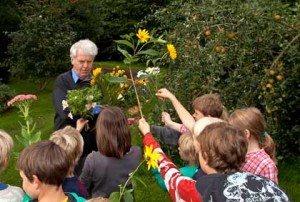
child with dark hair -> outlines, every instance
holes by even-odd
[[[2,130],[0,130],[0,173],[5,170],[9,162],[10,156],[12,152],[13,148],[13,140],[9,134]],[[0,182],[0,201],[3,202],[21,202],[24,196],[24,192],[21,188],[6,184],[2,182]]]
[[[248,147],[245,161],[241,167],[241,170],[266,177],[270,179],[276,183],[278,183],[278,170],[276,164],[276,157],[275,155],[276,151],[275,144],[271,136],[265,131],[266,127],[266,123],[262,113],[261,114],[260,110],[254,107],[245,108],[236,110],[230,115],[229,119],[229,123],[243,131],[244,131],[248,141]]]
[[[119,185],[126,182],[130,173],[136,169],[139,163],[141,156],[141,152],[140,147],[131,145],[131,135],[128,121],[122,110],[118,107],[104,107],[96,122],[96,137],[98,149],[98,152],[93,152],[87,156],[82,172],[80,176],[80,180],[88,192],[91,197],[104,197],[108,198],[111,193],[114,192],[119,191]],[[132,188],[132,184],[129,184],[127,188]]]
[[[193,133],[196,137],[197,145],[196,149],[199,153],[199,159],[201,168],[207,175],[200,177],[196,181],[183,176],[178,169],[167,157],[150,133],[150,126],[143,118],[139,122],[139,128],[144,136],[144,145],[148,146],[152,145],[155,151],[159,152],[162,158],[158,160],[159,170],[165,182],[167,188],[174,202],[175,201],[221,201],[219,202],[228,201],[289,201],[287,195],[280,189],[276,183],[266,178],[246,172],[238,171],[245,159],[247,148],[247,139],[242,131],[224,122],[210,124],[203,127],[203,119],[198,120],[195,124]],[[195,131],[200,132],[200,134],[195,134]],[[196,128],[204,128],[202,131]]]
[[[86,201],[85,199],[78,196],[74,193],[65,193],[62,188],[62,184],[67,174],[71,164],[70,160],[67,159],[66,154],[62,149],[62,148],[50,140],[47,140],[36,143],[25,148],[20,154],[17,162],[17,166],[20,172],[20,175],[23,181],[23,187],[24,191],[29,195],[23,199],[23,202],[48,201],[76,202]]]

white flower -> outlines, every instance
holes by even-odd
[[[92,105],[93,109],[96,105],[97,107],[97,103],[95,102],[93,102]]]
[[[141,70],[137,72],[137,78],[138,78],[143,75],[148,75],[142,70]]]
[[[160,73],[160,68],[158,67],[151,67],[153,68],[150,67],[146,69],[145,72],[150,75],[156,75]]]
[[[62,102],[63,110],[65,110],[68,106],[69,108],[67,101],[66,100],[62,100]]]
[[[121,94],[119,94],[117,98],[119,100],[123,101],[124,99],[123,95]]]
[[[68,114],[68,117],[71,119],[73,119],[73,116],[71,112]]]

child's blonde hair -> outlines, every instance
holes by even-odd
[[[260,110],[255,107],[250,107],[246,108],[240,109],[234,111],[229,117],[229,123],[235,126],[244,131],[249,130],[251,136],[259,143],[260,147],[264,149],[269,155],[275,163],[277,162],[276,157],[276,146],[271,136],[265,132],[266,127],[266,123],[263,115]]]
[[[83,139],[80,133],[74,128],[70,126],[66,126],[65,128],[58,130],[53,133],[49,139],[61,147],[66,153],[67,157],[72,163],[72,167],[74,167],[81,155],[83,151],[83,147],[84,143]]]
[[[13,141],[10,135],[4,131],[2,130],[0,130],[0,174],[6,167],[11,154],[13,147]]]
[[[180,148],[180,152],[188,159],[183,159],[186,160],[191,161],[198,165],[198,155],[196,151],[194,146],[193,139],[192,135],[188,133],[182,133],[178,141],[179,146]]]
[[[195,138],[202,132],[204,128],[210,124],[218,122],[223,122],[225,121],[219,118],[211,117],[204,117],[202,118],[197,121],[196,122],[193,128],[193,134]]]

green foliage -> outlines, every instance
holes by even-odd
[[[69,66],[69,49],[75,37],[75,35],[70,24],[70,21],[66,15],[67,6],[59,1],[40,2],[34,0],[26,1],[26,2],[19,7],[22,17],[19,30],[13,32],[9,35],[12,41],[8,48],[8,52],[11,57],[7,62],[10,66],[13,75],[24,79],[31,79],[38,83],[39,89],[43,89],[49,77],[54,76],[61,72],[66,70]]]
[[[221,94],[225,105],[230,111],[242,107],[254,105],[260,108],[265,114],[268,124],[268,131],[276,139],[281,155],[299,151],[300,146],[299,137],[299,113],[300,89],[299,91],[300,39],[300,4],[289,5],[276,1],[269,0],[263,1],[256,0],[252,1],[227,0],[217,1],[212,0],[206,1],[188,1],[176,0],[164,8],[145,18],[141,25],[151,25],[158,26],[157,31],[168,30],[170,38],[178,50],[178,59],[174,65],[170,65],[169,72],[165,84],[191,111],[191,101],[202,94],[213,92]],[[272,69],[273,75],[268,74]],[[268,85],[271,78],[272,85]]]
[[[92,109],[100,102],[102,95],[101,91],[96,87],[85,87],[87,88],[72,90],[68,91],[68,93],[66,97],[66,103],[64,100],[62,104],[64,110],[68,110],[69,112],[69,118],[73,119],[73,116],[79,116],[85,119],[91,118],[93,116],[93,112]]]
[[[9,99],[14,95],[14,91],[7,85],[3,84],[0,83],[0,113],[6,110],[7,108],[7,103],[8,99]]]

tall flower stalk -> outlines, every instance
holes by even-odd
[[[145,57],[147,59],[146,64],[147,68],[151,63],[154,67],[158,67],[157,63],[162,61],[169,52],[170,59],[175,60],[177,56],[176,48],[173,45],[162,39],[163,36],[156,38],[150,35],[146,29],[139,29],[137,34],[132,33],[121,36],[122,40],[118,40],[114,41],[118,44],[117,50],[126,58],[122,61],[129,66],[129,70],[131,79],[135,94],[138,105],[140,116],[143,117],[141,102],[139,98],[138,92],[135,84],[133,75],[132,70],[132,64],[140,61],[141,57]],[[162,52],[150,47],[152,46],[159,47],[156,45],[163,45],[167,43],[166,50]],[[124,49],[119,46],[124,46],[130,49],[128,50]],[[156,89],[157,87],[157,81],[156,83]]]
[[[36,128],[36,123],[34,123],[32,118],[30,115],[30,109],[31,105],[34,100],[37,100],[37,95],[28,94],[26,95],[18,95],[9,101],[7,102],[8,106],[14,106],[18,108],[20,116],[24,120],[25,124],[22,124],[22,122],[19,122],[21,126],[21,135],[16,135],[16,139],[22,144],[26,147],[41,140],[40,136],[42,131],[34,132]]]

